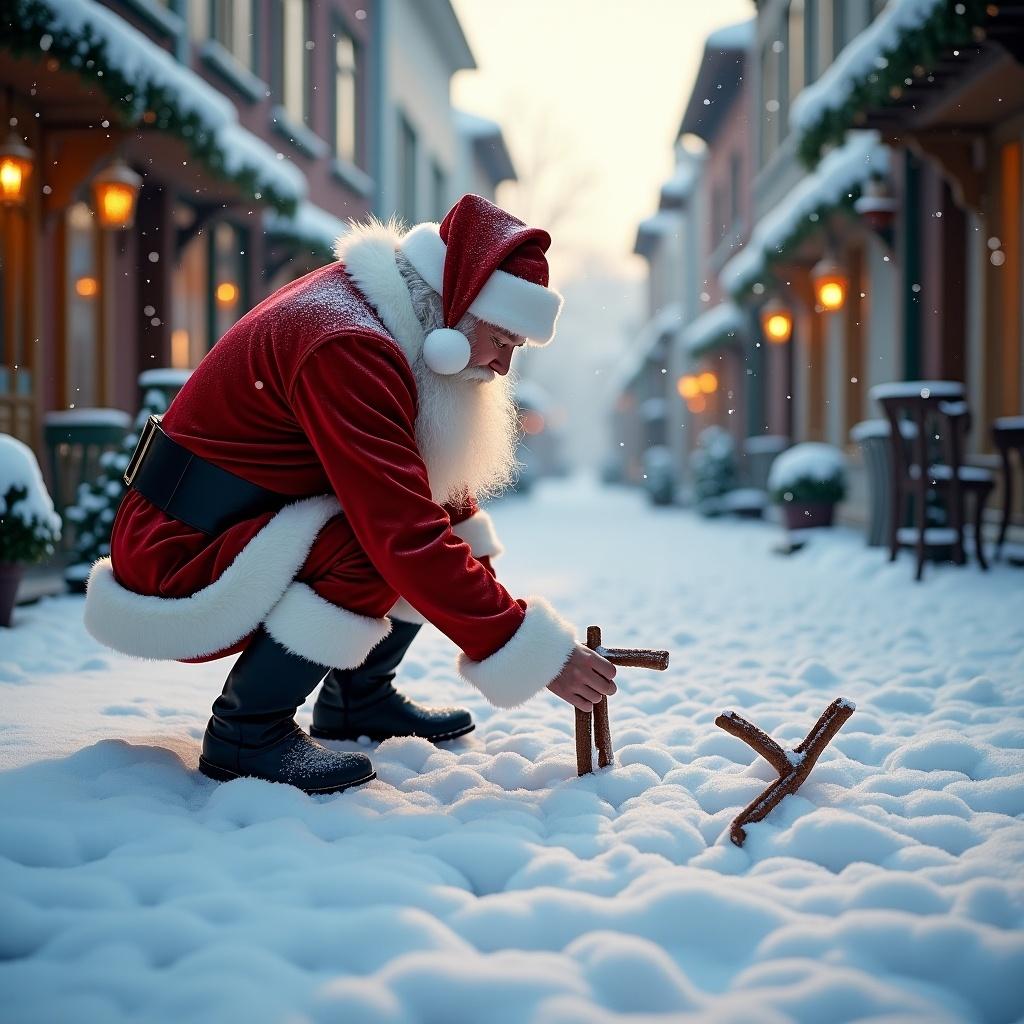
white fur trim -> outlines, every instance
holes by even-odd
[[[187,598],[167,598],[138,594],[120,585],[115,579],[110,557],[96,561],[88,578],[83,622],[91,635],[104,644],[129,656],[152,659],[185,659],[206,656],[232,645],[258,626],[286,591],[304,562],[321,527],[341,509],[336,497],[318,496],[287,504],[254,536],[217,580]]]
[[[452,526],[453,532],[462,540],[469,544],[475,557],[479,558],[485,555],[495,558],[503,553],[504,549],[497,536],[493,521],[487,512],[480,510],[468,519]]]
[[[319,664],[340,669],[356,668],[362,663],[370,650],[384,639],[392,629],[389,619],[367,617],[334,605],[322,598],[308,585],[294,581],[267,616],[264,624],[267,632],[280,644],[293,653]]]
[[[575,627],[560,616],[543,597],[532,596],[527,599],[526,615],[518,630],[503,647],[482,661],[472,661],[462,651],[458,658],[458,668],[463,677],[479,689],[490,703],[503,708],[515,707],[538,693],[557,677],[577,644]]]
[[[350,230],[335,240],[334,255],[344,264],[347,274],[375,309],[391,336],[396,340],[411,363],[419,356],[424,342],[424,331],[415,314],[409,292],[395,260],[395,252],[403,235],[393,217],[386,225],[373,218],[367,223],[350,222]]]
[[[399,597],[398,601],[395,604],[387,613],[389,618],[405,622],[423,624],[427,622],[426,618],[414,608],[403,598]]]
[[[468,309],[475,316],[531,340],[535,347],[542,347],[552,340],[563,300],[558,292],[499,270],[495,270]],[[439,234],[439,223],[427,222],[416,226],[401,240],[399,247],[420,275],[438,294],[442,294],[446,246]]]

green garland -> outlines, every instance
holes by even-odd
[[[857,118],[861,111],[885,107],[893,103],[892,90],[907,88],[907,80],[912,82],[920,77],[914,70],[933,68],[944,53],[954,49],[967,47],[975,43],[974,29],[986,23],[989,17],[986,0],[943,0],[921,25],[905,31],[896,47],[884,51],[881,55],[887,62],[886,66],[872,72],[854,85],[843,105],[828,110],[801,136],[798,146],[799,158],[810,169],[817,164],[825,145],[840,145],[848,129],[857,127]],[[958,6],[963,8],[963,13],[957,13]]]
[[[154,114],[151,128],[178,136],[185,142],[192,154],[218,176],[243,188],[254,198],[266,202],[284,214],[292,214],[297,206],[294,198],[277,190],[272,182],[266,181],[251,166],[237,171],[228,170],[214,130],[205,119],[193,110],[183,110],[173,92],[150,80],[132,82],[111,66],[106,53],[106,42],[88,22],[81,36],[54,26],[53,0],[0,0],[0,48],[21,56],[40,56],[43,36],[51,39],[46,54],[58,60],[62,66],[95,83],[120,112],[126,126],[139,126],[148,110]]]

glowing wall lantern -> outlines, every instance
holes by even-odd
[[[108,229],[119,230],[130,228],[134,222],[137,196],[142,184],[142,178],[120,159],[116,159],[94,178],[92,185],[95,210],[101,226]]]
[[[845,301],[848,288],[848,278],[835,260],[827,257],[815,265],[811,273],[817,304],[826,311],[832,312],[841,309]]]
[[[681,397],[688,401],[699,396],[701,392],[700,388],[699,379],[695,376],[687,375],[679,378],[677,382],[677,390]]]
[[[714,393],[718,387],[718,380],[715,374],[709,371],[705,371],[699,375],[698,380],[699,391],[705,395]]]
[[[788,342],[792,336],[793,318],[791,311],[781,303],[773,302],[765,305],[761,311],[761,322],[762,332],[769,342],[777,344]]]
[[[98,295],[99,287],[98,281],[95,277],[89,276],[81,276],[75,282],[75,290],[77,295],[83,298],[93,298]]]
[[[20,207],[26,204],[28,193],[28,184],[34,165],[34,157],[32,151],[22,143],[13,129],[9,134],[8,139],[0,149],[0,201],[5,206]]]
[[[239,296],[239,289],[237,285],[232,282],[221,282],[217,287],[215,292],[217,301],[221,306],[231,306],[236,302]]]

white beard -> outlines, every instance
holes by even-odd
[[[466,489],[480,501],[496,495],[507,487],[521,467],[516,458],[519,428],[518,413],[513,399],[515,380],[511,373],[503,377],[484,367],[471,367],[451,376],[442,376],[429,369],[420,355],[412,364],[418,391],[418,411],[415,425],[418,445],[427,469],[433,500],[439,503],[457,500]]]

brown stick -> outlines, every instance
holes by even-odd
[[[734,712],[728,710],[717,717],[714,724],[745,742],[773,766],[780,775],[788,773],[793,767],[781,746],[763,731]]]
[[[593,714],[596,745],[598,750],[598,765],[602,768],[609,766],[613,761],[613,754],[610,728],[608,699],[605,695],[599,702],[594,705]],[[589,626],[587,632],[587,645],[592,651],[601,648],[601,631],[599,626]]]
[[[796,792],[808,775],[822,752],[854,711],[854,703],[844,698],[836,698],[823,713],[813,728],[789,756],[778,744],[759,729],[734,713],[726,713],[715,719],[717,725],[746,742],[778,770],[781,776],[771,784],[740,813],[731,824],[730,837],[735,845],[742,846],[746,836],[743,826],[763,819],[786,795]],[[778,762],[779,753],[785,761],[785,766]]]
[[[591,733],[592,713],[575,708],[575,728],[578,775],[581,776],[593,772],[592,753],[592,740]]]
[[[598,653],[612,664],[625,667],[641,667],[661,671],[667,670],[669,662],[669,651],[641,649],[601,648],[599,644]]]
[[[575,720],[578,776],[590,773],[593,769],[592,744],[596,738],[599,768],[613,764],[614,756],[610,728],[608,699],[606,695],[595,704],[591,713],[576,709]],[[601,643],[601,629],[597,626],[589,626],[587,632],[587,646],[615,665],[664,670],[668,667],[669,652],[643,649],[602,648]]]

